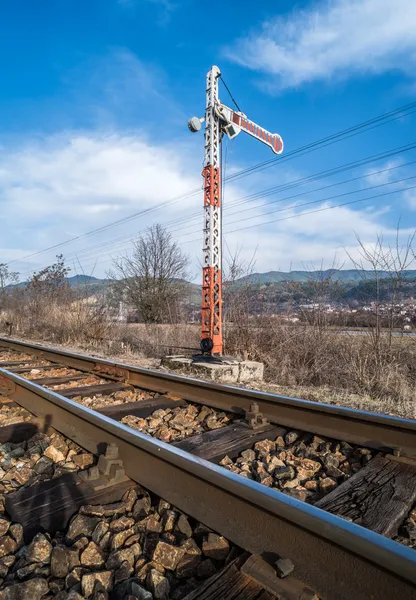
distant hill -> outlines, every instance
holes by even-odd
[[[102,288],[106,286],[111,281],[108,279],[101,279],[86,275],[77,275],[66,278],[71,288],[83,287],[86,286],[98,288]],[[11,285],[7,286],[7,289],[22,288],[26,286],[28,282],[20,282],[15,285]]]
[[[277,271],[271,271],[264,273],[255,273],[241,278],[235,283],[243,283],[248,282],[261,285],[264,284],[275,284],[285,282],[303,282],[324,280],[330,278],[334,281],[358,283],[364,280],[369,281],[374,280],[374,275],[373,271],[362,271],[355,269],[345,270],[330,269],[313,271],[299,270],[289,272]],[[111,281],[110,279],[102,279],[87,275],[80,274],[67,278],[71,288],[77,288],[82,287],[89,288],[93,291],[103,290],[108,286]],[[403,277],[407,279],[416,279],[416,270],[408,270],[403,273]],[[200,291],[200,284],[188,282],[188,284],[194,293]],[[22,282],[16,285],[8,286],[10,290],[16,287],[24,287],[28,282]],[[380,278],[388,278],[389,274],[383,271],[378,273]]]
[[[71,288],[75,288],[80,286],[91,285],[100,285],[102,286],[107,284],[111,281],[108,279],[100,279],[92,276],[84,275],[77,275],[66,278]]]
[[[254,273],[240,279],[239,282],[249,282],[261,284],[278,283],[287,281],[296,282],[317,281],[331,278],[335,281],[352,282],[362,281],[363,279],[370,280],[375,279],[373,271],[362,271],[355,269],[346,270],[328,269],[329,270],[307,271],[293,271],[289,272],[273,271],[265,273]],[[416,270],[408,270],[404,272],[403,276],[408,279],[416,278]],[[389,274],[384,271],[379,271],[379,278],[388,278]]]

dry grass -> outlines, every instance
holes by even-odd
[[[338,335],[328,328],[316,326],[287,326],[270,319],[249,320],[226,327],[225,333],[226,353],[265,363],[265,388],[281,394],[412,418],[416,418],[416,339],[393,338],[391,345],[385,335],[376,340],[373,336]],[[199,326],[191,324],[164,325],[120,324],[111,321],[104,307],[92,306],[87,303],[70,303],[64,306],[53,302],[44,307],[38,305],[36,313],[21,307],[3,311],[0,321],[4,333],[10,333],[4,322],[13,322],[12,335],[55,345],[71,346],[75,349],[154,367],[158,365],[157,358],[169,353],[192,353],[180,347],[197,349],[199,345]]]

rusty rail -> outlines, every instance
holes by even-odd
[[[0,346],[33,355],[87,372],[101,373],[143,388],[163,393],[170,393],[185,399],[228,411],[242,414],[249,410],[252,403],[256,402],[264,416],[271,422],[292,428],[298,429],[380,450],[398,453],[411,457],[416,457],[416,421],[320,403],[263,392],[214,383],[124,364],[56,349],[0,337]]]
[[[368,530],[254,482],[240,477],[219,467],[125,426],[6,370],[0,369],[0,378],[7,382],[7,392],[14,401],[39,417],[44,417],[50,425],[88,450],[97,453],[104,442],[117,444],[128,476],[250,552],[266,557],[279,556],[290,557],[295,565],[295,576],[308,586],[316,590],[321,598],[347,600],[366,600],[370,598],[398,598],[408,600],[416,596],[416,552]]]
[[[416,552],[368,530],[235,474],[125,426],[4,369],[0,369],[0,391],[37,416],[42,417],[56,429],[90,451],[97,454],[105,443],[116,443],[128,476],[250,552],[267,557],[282,556],[291,558],[295,565],[294,575],[306,585],[316,590],[321,598],[347,600],[394,598],[408,600],[416,598]],[[368,437],[376,444],[404,447],[415,455],[416,424],[409,420],[386,417],[226,386],[208,383],[135,367],[1,338],[0,345],[34,355],[85,371],[102,371],[149,389],[170,392],[192,400],[240,412],[255,399],[271,420],[323,434],[350,440],[364,443],[362,436]],[[393,443],[405,435],[405,444]],[[342,421],[349,420],[348,428]]]

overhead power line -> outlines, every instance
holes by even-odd
[[[416,174],[408,177],[367,187],[340,193],[335,195],[306,202],[302,204],[297,203],[251,217],[246,217],[225,223],[224,227],[235,224],[254,219],[258,219],[268,215],[289,210],[296,209],[350,195],[368,191],[414,179]],[[102,255],[102,251],[98,254],[89,256],[90,252],[95,252],[91,248],[84,251],[76,252],[66,257],[67,260],[76,257],[78,261],[82,257],[87,259],[98,258]],[[388,168],[372,173],[373,175],[388,172],[394,169],[401,167],[405,165],[396,165],[398,166]],[[302,193],[286,197],[278,201],[282,201],[303,195],[309,192],[302,192]],[[192,231],[186,233],[182,233],[182,237],[196,233],[195,227],[191,225]],[[169,232],[176,233],[182,232],[190,226],[186,226]],[[333,184],[330,186],[324,186],[312,191],[314,192],[322,190],[337,184]],[[344,183],[365,177],[365,176],[344,181],[339,183]],[[253,227],[264,225],[264,223],[260,224],[253,224]],[[416,161],[412,161],[404,164],[414,164]],[[125,246],[125,241],[118,246]],[[401,190],[394,190],[390,193]]]
[[[250,211],[264,205],[268,206],[288,200],[353,182],[367,177],[381,174],[393,171],[400,168],[415,164],[416,161],[410,161],[368,173],[358,177],[346,179],[324,186],[290,195],[262,204],[229,213],[229,216]],[[113,251],[120,249],[127,248],[126,244],[131,244],[144,230],[129,236],[122,236],[93,246],[80,251],[75,251],[66,255],[66,259],[69,260],[74,257],[78,259],[86,257],[91,258],[94,256],[101,257],[104,249],[108,251]],[[282,185],[282,189],[291,189],[299,186],[310,180],[314,180],[318,179],[318,175],[321,177],[326,177],[332,174],[336,170],[338,173],[364,164],[377,159],[383,158],[385,154],[390,155],[394,154],[393,149],[387,153],[382,153],[341,166],[304,178],[292,181]],[[187,235],[194,233],[196,224],[188,224],[196,218],[192,217],[182,217],[182,218],[162,223],[163,226],[169,228],[171,233],[176,233],[183,232],[191,227],[193,231],[181,235]],[[409,150],[416,147],[416,144],[399,147],[401,151]],[[342,196],[342,194],[327,198],[323,198],[318,201],[323,201]],[[360,189],[349,193],[356,193],[366,190]],[[203,215],[196,213],[198,219],[201,220]],[[396,182],[387,182],[382,185],[390,185]],[[258,218],[263,215],[257,215],[249,218]],[[266,198],[268,190],[264,190],[264,195]],[[100,254],[93,255],[98,249]],[[240,204],[236,201],[230,205]],[[285,210],[291,207],[285,207],[280,210]],[[188,223],[184,226],[180,224],[184,222]],[[235,221],[239,222],[248,218]],[[258,199],[262,197],[258,195]],[[246,199],[243,203],[247,203]]]
[[[416,112],[416,102],[413,102],[356,125],[311,143],[302,146],[280,157],[275,158],[244,169],[228,176],[225,181],[234,181],[234,180],[280,162],[303,155],[312,150],[324,147],[352,136],[385,124]],[[201,186],[181,195],[125,217],[59,243],[29,254],[19,259],[15,259],[6,263],[9,265],[29,259],[49,251],[57,249],[66,245],[125,223],[138,217],[155,211],[184,199],[200,193]]]

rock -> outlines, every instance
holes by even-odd
[[[251,462],[256,459],[256,455],[255,451],[251,449],[247,449],[247,450],[242,451],[240,456],[246,461],[249,462]]]
[[[285,489],[292,489],[298,486],[299,486],[299,482],[298,478],[296,478],[292,480],[288,480],[283,483],[282,484],[282,488]]]
[[[53,445],[50,445],[44,452],[44,456],[46,456],[51,459],[54,463],[62,462],[65,461],[65,455]]]
[[[328,467],[326,470],[326,475],[337,479],[345,476],[345,473],[338,468],[336,467]]]
[[[0,592],[0,600],[39,600],[48,593],[49,589],[47,581],[41,578],[34,578],[27,581],[9,586]]]
[[[65,600],[84,600],[84,597],[80,594],[74,589],[75,590],[71,590],[66,597]]]
[[[72,548],[75,549],[80,552],[84,551],[85,549],[88,545],[90,541],[89,538],[85,537],[81,537],[77,539],[77,541],[73,544]]]
[[[170,590],[170,585],[167,578],[165,577],[155,569],[152,569],[147,576],[146,582],[148,587],[153,595],[155,600],[163,600],[168,598]]]
[[[135,554],[131,548],[124,548],[124,549],[112,552],[110,554],[108,557],[105,565],[106,569],[113,570],[119,568],[123,562],[128,562],[130,566],[134,567],[135,559]]]
[[[295,498],[302,501],[306,501],[309,497],[311,494],[309,491],[304,488],[300,486],[290,490],[290,495]]]
[[[64,580],[58,579],[52,579],[52,578],[48,580],[49,586],[49,592],[56,596],[59,592],[63,591],[66,593],[64,589],[65,585]]]
[[[125,530],[130,528],[135,524],[135,520],[124,516],[115,520],[110,523],[110,530],[115,533],[117,533]]]
[[[142,549],[139,543],[133,543],[129,548],[133,553],[135,560],[137,560],[141,555],[142,557]]]
[[[51,576],[58,578],[65,578],[73,568],[80,565],[79,555],[78,551],[62,546],[56,546],[52,549],[51,560]]]
[[[18,579],[25,579],[32,575],[43,577],[48,577],[50,574],[50,570],[48,566],[45,566],[39,563],[33,563],[21,568],[16,571],[16,575]]]
[[[50,458],[46,456],[42,456],[36,463],[33,468],[34,472],[39,475],[44,474],[49,475],[51,476],[53,472],[53,462]]]
[[[157,533],[162,533],[162,523],[160,522],[160,518],[158,514],[153,514],[140,521],[136,524],[137,531],[143,531]]]
[[[141,564],[139,570],[135,565],[135,569],[137,573],[137,578],[140,583],[144,584],[150,571],[153,569],[155,569],[164,576],[165,570],[163,566],[153,561],[152,562]]]
[[[197,568],[201,560],[200,554],[194,554],[196,555],[189,554],[185,554],[181,560],[178,564],[175,571],[175,576],[179,578],[187,578],[192,576],[196,574]]]
[[[323,457],[323,463],[326,468],[331,468],[333,467],[338,468],[340,463],[339,459],[336,455],[332,454],[328,454]]]
[[[69,589],[81,583],[82,576],[86,573],[86,570],[80,567],[75,567],[67,576],[65,579],[65,585],[66,589]]]
[[[271,487],[273,483],[273,479],[271,475],[266,472],[259,472],[256,477],[257,481],[263,485],[268,486],[266,487]]]
[[[93,465],[94,463],[94,458],[93,454],[87,453],[81,453],[83,454],[78,454],[72,457],[72,460],[79,469],[85,469]]]
[[[313,491],[317,491],[318,489],[318,482],[315,480],[305,481],[304,487],[308,490]]]
[[[283,467],[278,467],[274,470],[273,475],[275,479],[279,481],[284,480],[290,480],[294,478],[295,476],[295,472],[292,466],[285,466]]]
[[[337,482],[333,479],[330,477],[326,477],[323,479],[321,479],[319,483],[320,491],[327,493],[333,489],[337,486]]]
[[[164,542],[159,541],[156,546],[152,557],[154,561],[160,564],[165,568],[173,571],[176,567],[179,562],[183,557],[185,552],[183,548],[173,546]]]
[[[125,547],[127,547],[140,544],[141,538],[141,534],[135,534],[128,538],[127,538],[124,544]]]
[[[17,558],[13,555],[3,557],[0,561],[0,576],[1,578],[5,578],[7,574],[9,569],[14,563],[16,559]]]
[[[232,459],[228,456],[226,455],[219,463],[219,465],[224,466],[228,466],[233,464],[233,463]],[[255,455],[254,456],[255,458]]]
[[[283,578],[289,575],[294,569],[294,565],[290,559],[286,558],[281,558],[275,563],[276,565],[276,571],[279,577]]]
[[[119,504],[123,504],[126,510],[126,512],[131,512],[135,503],[137,499],[137,493],[135,488],[131,488],[123,495],[122,502]]]
[[[113,575],[112,571],[103,571],[99,572],[89,573],[83,575],[81,580],[82,592],[83,595],[88,598],[92,595],[93,591],[108,591],[111,589],[113,580]]]
[[[151,593],[143,587],[136,582],[133,582],[131,588],[132,594],[135,599],[140,600],[153,600],[153,597]]]
[[[94,530],[92,534],[92,540],[97,544],[99,544],[102,538],[109,530],[109,524],[105,521],[99,521],[94,529]]]
[[[115,534],[111,540],[111,550],[117,550],[123,546],[126,540],[136,533],[135,527],[125,530]],[[105,537],[105,535],[100,544],[102,548],[102,543]],[[106,535],[112,535],[109,531]]]
[[[174,529],[176,522],[177,518],[177,514],[175,511],[171,510],[167,510],[164,512],[163,519],[163,531],[168,532],[172,531]]]
[[[229,544],[227,540],[223,537],[219,535],[211,532],[208,536],[207,540],[202,543],[202,552],[206,557],[218,560],[225,560],[228,554],[229,550]]]
[[[147,496],[138,499],[134,505],[132,513],[133,517],[137,520],[139,520],[145,517],[149,514],[151,507],[151,499]]]
[[[128,561],[124,561],[116,571],[115,570],[114,577],[114,585],[115,585],[127,579],[129,579],[133,572],[133,567]]]
[[[106,551],[110,549],[113,540],[111,532],[110,533],[109,531],[104,534],[100,540],[99,545],[102,550]],[[118,534],[116,535],[120,535],[122,534]]]
[[[197,568],[197,576],[200,578],[205,579],[210,577],[216,573],[216,568],[212,560],[208,558],[199,563],[198,567]]]
[[[275,443],[271,440],[264,440],[257,442],[254,446],[254,450],[259,453],[263,453],[265,454],[269,453],[274,450],[275,450]]]
[[[51,559],[52,546],[48,539],[42,533],[38,533],[34,538],[27,548],[26,555],[26,559],[30,562],[49,564]]]
[[[32,470],[29,465],[25,465],[20,468],[16,468],[9,472],[10,478],[18,482],[21,486],[25,484],[32,478],[33,474]]]
[[[172,431],[167,427],[162,427],[156,432],[155,437],[158,439],[165,442],[169,442],[172,438]]]
[[[19,523],[15,523],[10,526],[9,530],[9,534],[11,534],[11,535],[16,542],[18,548],[20,548],[24,543],[23,530],[23,526]]]
[[[282,436],[278,436],[275,441],[275,444],[277,448],[282,448],[286,445],[284,440]]]
[[[186,516],[182,514],[179,518],[177,524],[177,528],[179,532],[183,534],[189,539],[192,535],[192,529]]]
[[[99,521],[99,519],[94,517],[90,517],[83,515],[79,514],[72,520],[66,536],[70,540],[76,540],[78,537],[87,535],[87,536],[91,537],[95,528]]]
[[[10,522],[9,520],[4,518],[0,518],[0,537],[5,535],[8,531],[9,530]]]
[[[140,581],[137,577],[133,577],[128,580],[126,580],[114,587],[111,593],[111,600],[126,600],[132,598],[135,600],[153,600],[152,594],[140,585]]]
[[[108,592],[104,591],[97,591],[93,594],[92,599],[93,600],[109,600],[109,596]]]
[[[79,513],[79,514],[83,515],[99,517],[104,517],[105,508],[101,505],[85,505],[80,508]]]
[[[292,444],[299,438],[299,434],[297,432],[293,431],[289,432],[284,436],[284,438],[286,445],[290,445]]]
[[[91,567],[96,569],[102,567],[105,563],[103,550],[94,542],[92,540],[81,554],[80,558],[80,562],[83,567]]]

